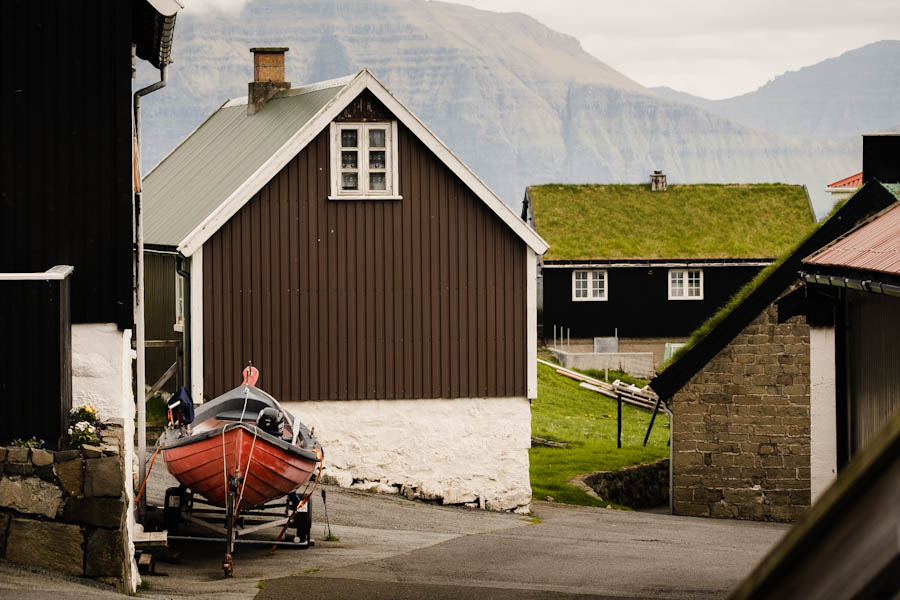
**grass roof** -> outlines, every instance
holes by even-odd
[[[649,184],[635,185],[571,185],[549,184],[529,188],[536,230],[551,246],[544,260],[630,259],[775,258],[792,248],[815,221],[805,187],[782,184],[716,184],[670,185],[665,192],[651,192]]]

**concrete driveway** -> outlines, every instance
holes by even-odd
[[[181,564],[158,564],[168,577],[145,577],[151,588],[139,594],[148,598],[302,598],[306,600],[338,598],[455,598],[542,599],[573,598],[717,598],[727,595],[786,530],[784,525],[689,518],[542,503],[533,504],[537,519],[415,502],[394,496],[373,495],[328,487],[328,510],[333,534],[341,541],[325,542],[322,502],[317,492],[313,508],[315,548],[308,550],[279,549],[271,555],[268,546],[239,546],[235,554],[235,578],[223,579],[221,569],[222,549],[219,543],[172,542],[182,554]],[[83,589],[78,583],[1,566],[0,571],[0,597],[65,599],[98,596],[97,588]],[[159,502],[166,482],[162,476],[149,496]]]

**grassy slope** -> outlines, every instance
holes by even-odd
[[[562,185],[552,184],[528,188],[534,207],[536,230],[551,244],[545,260],[648,258],[775,258],[792,246],[814,221],[804,187],[783,184],[723,185],[712,184],[671,185],[666,192],[650,192],[649,185]]]
[[[570,443],[568,448],[534,447],[530,451],[532,491],[535,499],[542,500],[551,495],[557,502],[585,505],[604,505],[567,482],[574,476],[636,464],[653,462],[670,455],[666,444],[668,437],[668,417],[663,414],[659,415],[647,447],[641,446],[650,415],[649,411],[627,405],[623,406],[623,449],[616,449],[616,402],[601,395],[579,387],[578,383],[555,373],[550,367],[538,364],[538,398],[532,403],[532,433],[537,436]]]

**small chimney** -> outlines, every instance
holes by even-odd
[[[900,134],[892,133],[885,133],[881,134],[863,134],[863,149],[862,167],[863,184],[873,180],[883,183],[900,183]]]
[[[667,187],[666,175],[660,170],[654,170],[650,177],[650,183],[651,191],[666,191]]]
[[[250,49],[254,56],[254,79],[248,86],[248,115],[252,115],[259,111],[271,99],[279,93],[290,89],[291,85],[289,81],[284,81],[284,55],[289,49],[285,47],[258,47]]]

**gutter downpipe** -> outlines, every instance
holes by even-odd
[[[134,204],[136,247],[135,267],[136,271],[135,306],[136,365],[137,393],[137,414],[139,474],[140,485],[143,485],[146,477],[146,411],[145,334],[144,307],[144,272],[143,257],[144,249],[142,203],[142,191],[135,192]],[[136,144],[140,159],[141,139],[141,98],[166,86],[168,64],[163,64],[160,68],[160,80],[135,92],[133,102]],[[140,511],[146,504],[146,496],[142,496]],[[137,168],[141,168],[138,162]]]
[[[175,267],[176,273],[184,279],[184,294],[183,299],[185,307],[184,312],[183,339],[184,367],[185,371],[184,376],[184,382],[185,388],[189,391],[192,389],[191,384],[192,371],[191,358],[191,312],[190,308],[191,304],[191,274],[183,269],[183,262],[185,258],[180,252],[176,255],[175,262]]]

